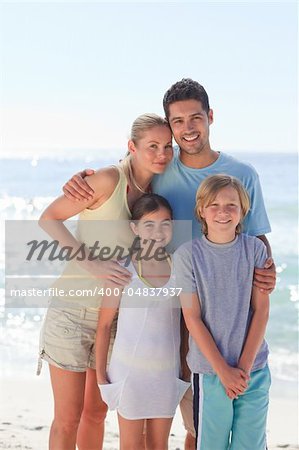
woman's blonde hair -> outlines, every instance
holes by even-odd
[[[131,130],[130,138],[136,146],[138,142],[143,136],[143,133],[157,126],[165,126],[170,128],[167,120],[153,113],[146,113],[136,118],[132,125]],[[120,162],[120,166],[123,170],[126,177],[129,183],[139,190],[140,192],[145,193],[145,192],[138,184],[135,179],[132,167],[132,157],[129,151],[126,154],[124,159]]]
[[[239,234],[241,233],[241,223],[250,209],[250,200],[247,192],[241,182],[235,177],[223,174],[218,174],[216,175],[212,175],[206,178],[200,185],[197,191],[196,195],[196,199],[195,214],[198,219],[201,223],[202,227],[202,232],[206,235],[208,231],[207,223],[200,213],[203,209],[205,207],[211,204],[215,199],[217,195],[220,190],[226,187],[230,187],[234,188],[237,192],[239,196],[241,207],[241,219],[240,223],[236,226],[236,233]]]

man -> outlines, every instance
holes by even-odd
[[[170,125],[175,140],[178,145],[173,159],[164,173],[155,177],[152,184],[153,191],[167,198],[173,209],[175,220],[192,220],[193,235],[198,235],[201,231],[200,226],[194,215],[195,197],[199,184],[210,174],[223,173],[238,177],[250,195],[251,208],[243,225],[243,232],[259,237],[266,245],[269,257],[264,269],[255,269],[254,284],[262,290],[270,292],[275,288],[275,267],[271,255],[271,249],[265,234],[271,231],[265,208],[258,175],[253,167],[223,153],[212,150],[209,141],[209,134],[210,126],[213,122],[213,111],[210,107],[208,96],[204,88],[197,82],[190,79],[183,79],[172,86],[164,95],[163,104],[165,115]],[[93,192],[83,178],[93,172],[85,171],[74,176],[64,187],[64,194],[71,198],[83,199],[93,195]],[[185,450],[194,449],[195,445],[195,435],[192,423],[192,396],[189,391],[189,397],[184,398],[181,405],[181,409],[187,434],[185,444]],[[187,367],[184,374],[187,378]]]

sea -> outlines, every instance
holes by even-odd
[[[34,377],[37,361],[39,332],[45,311],[43,308],[35,308],[13,309],[5,307],[5,269],[4,236],[5,220],[27,220],[38,219],[41,213],[54,198],[62,193],[62,186],[73,174],[85,168],[97,168],[118,163],[118,157],[107,157],[110,152],[103,152],[101,158],[84,151],[84,156],[69,157],[68,154],[58,157],[0,158],[0,212],[1,216],[0,229],[0,362],[0,377],[23,376]],[[298,159],[296,154],[251,152],[232,155],[253,165],[259,174],[266,206],[272,229],[268,237],[271,244],[277,269],[277,286],[271,297],[271,312],[266,336],[270,349],[270,366],[276,394],[280,396],[296,396],[298,377],[298,307],[299,303],[298,282]]]

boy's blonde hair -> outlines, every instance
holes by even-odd
[[[131,130],[130,138],[133,142],[136,145],[143,136],[144,132],[145,132],[157,126],[164,126],[170,129],[169,125],[167,120],[153,113],[146,113],[136,118],[132,125]],[[132,166],[132,157],[129,150],[120,164],[124,172],[129,183],[139,190],[140,192],[145,193],[145,192],[137,183],[133,173]]]
[[[205,236],[208,232],[208,228],[205,219],[201,216],[200,211],[206,206],[210,205],[215,199],[217,195],[220,190],[226,187],[230,187],[234,188],[237,192],[239,196],[241,207],[241,219],[240,223],[236,226],[236,234],[241,234],[241,223],[250,209],[250,201],[249,196],[247,192],[241,182],[235,177],[223,174],[218,174],[216,175],[212,175],[206,178],[200,185],[197,191],[196,196],[196,201],[195,212],[196,216],[201,223],[202,227],[202,231]]]

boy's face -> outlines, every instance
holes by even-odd
[[[200,213],[201,217],[205,219],[208,229],[208,235],[215,233],[217,235],[224,233],[232,234],[234,236],[237,225],[240,223],[242,217],[241,212],[241,205],[239,195],[236,189],[230,186],[228,186],[221,189],[217,194],[213,201],[209,204],[204,206]]]
[[[204,149],[209,148],[209,127],[213,120],[213,111],[211,110],[207,113],[202,107],[201,102],[196,100],[190,99],[192,100],[187,100],[175,102],[169,105],[169,115],[168,119],[175,140],[179,146],[182,152],[185,152],[189,155],[195,155],[201,153]]]

